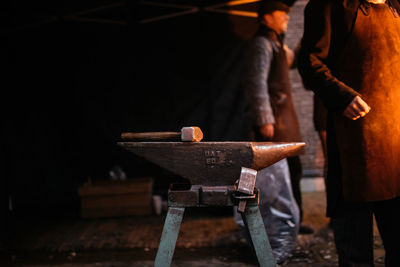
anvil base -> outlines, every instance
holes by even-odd
[[[158,267],[171,265],[172,260],[185,208],[186,207],[237,206],[240,200],[233,186],[206,186],[194,185],[188,190],[174,190],[173,185],[168,193],[168,201],[169,207],[156,257],[154,266]],[[269,267],[276,266],[272,251],[265,228],[259,209],[258,202],[258,190],[255,188],[255,197],[247,199],[247,204],[245,210],[242,214],[242,217],[251,239],[260,266],[265,267]]]

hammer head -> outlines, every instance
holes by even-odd
[[[194,126],[192,127],[183,127],[181,130],[181,140],[184,142],[200,142],[203,138],[203,134],[200,128],[198,127],[194,127]]]

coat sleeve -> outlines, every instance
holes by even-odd
[[[267,85],[268,76],[273,55],[273,49],[271,43],[265,37],[258,36],[253,39],[246,51],[244,63],[244,73],[242,81],[243,85],[246,103],[249,110],[251,121],[257,126],[261,126],[265,124],[274,124],[275,120],[272,109],[268,89],[268,83]]]
[[[301,42],[301,46],[298,57],[298,68],[303,80],[305,87],[309,88],[314,91],[328,109],[339,112],[343,112],[346,107],[356,96],[360,94],[339,80],[332,73],[329,62],[329,56],[331,52],[334,35],[332,29],[332,16],[336,10],[334,11],[333,1],[329,0],[310,0],[304,12],[304,34]]]

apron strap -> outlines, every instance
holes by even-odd
[[[368,16],[370,12],[370,7],[371,7],[369,2],[365,0],[364,0],[360,2],[360,6],[359,7],[361,11],[362,11],[365,16]]]
[[[398,18],[400,13],[400,5],[399,0],[388,0],[389,4],[389,6],[391,9],[395,17]]]

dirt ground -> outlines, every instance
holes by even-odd
[[[15,231],[9,243],[1,249],[0,266],[37,266],[74,267],[79,266],[88,267],[97,266],[104,267],[113,266],[117,267],[128,266],[153,266],[166,213],[161,215],[141,216],[85,220],[77,218],[27,218],[16,220],[14,227]],[[256,260],[239,231],[232,217],[227,210],[219,211],[215,210],[197,211],[199,209],[186,212],[182,223],[173,260],[172,266],[257,266]],[[313,227],[315,232],[309,235],[299,235],[296,246],[290,257],[282,266],[337,266],[337,257],[333,241],[333,235],[328,226],[328,219],[324,216],[325,210],[325,194],[320,192],[303,193],[304,211],[304,223]],[[375,228],[375,250],[376,266],[383,266],[383,248],[378,234]]]

